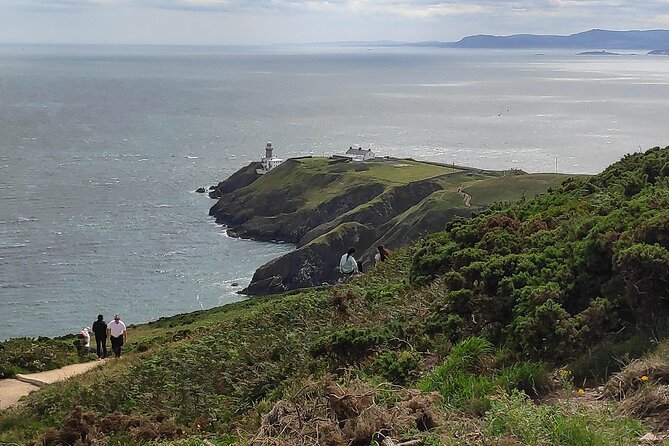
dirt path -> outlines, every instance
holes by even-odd
[[[106,360],[69,365],[62,368],[44,372],[21,375],[16,375],[16,379],[8,379],[0,380],[0,411],[18,403],[20,398],[46,385],[65,380],[73,376],[76,376],[103,364]]]

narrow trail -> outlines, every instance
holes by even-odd
[[[6,379],[0,380],[0,410],[6,409],[19,403],[20,398],[46,385],[65,380],[69,378],[86,372],[103,364],[107,360],[102,360],[70,365],[58,369],[30,374],[17,374],[15,379]]]

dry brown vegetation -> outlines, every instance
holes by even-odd
[[[255,446],[309,445],[319,444],[333,446],[364,445],[370,444],[374,438],[395,438],[412,431],[417,436],[424,432],[444,424],[446,420],[443,413],[436,407],[444,400],[438,393],[422,394],[418,391],[411,391],[385,383],[374,388],[362,381],[353,380],[346,386],[339,385],[330,375],[318,382],[308,382],[292,400],[279,400],[263,418],[260,428],[250,443]]]
[[[184,429],[165,414],[155,414],[148,417],[126,415],[120,412],[116,412],[103,416],[93,411],[86,411],[79,405],[70,414],[68,419],[60,429],[47,431],[39,444],[46,446],[68,445],[79,446],[105,446],[109,444],[109,433],[123,432],[131,442],[138,443],[156,439],[170,440],[182,437],[186,433]],[[39,443],[32,443],[35,446]]]
[[[658,347],[655,353],[643,359],[633,361],[620,372],[610,378],[603,390],[603,396],[621,401],[619,409],[624,416],[631,416],[643,419],[653,425],[653,432],[658,433],[660,438],[669,438],[669,343],[665,342]]]

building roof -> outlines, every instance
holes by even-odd
[[[358,155],[362,156],[367,155],[372,153],[370,149],[353,148],[349,148],[346,153],[348,155]]]

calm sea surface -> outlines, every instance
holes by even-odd
[[[669,143],[666,127],[669,104],[669,58],[630,54],[618,56],[578,56],[571,52],[404,49],[141,47],[0,47],[0,339],[17,336],[61,335],[91,324],[99,312],[109,318],[118,311],[126,322],[135,323],[239,300],[235,292],[248,283],[256,267],[289,250],[292,246],[231,239],[206,214],[214,201],[192,190],[214,184],[263,154],[265,140],[273,140],[276,156],[328,155],[357,144],[383,154],[501,169],[514,167],[533,172],[558,170],[564,172],[597,173],[626,153]]]

